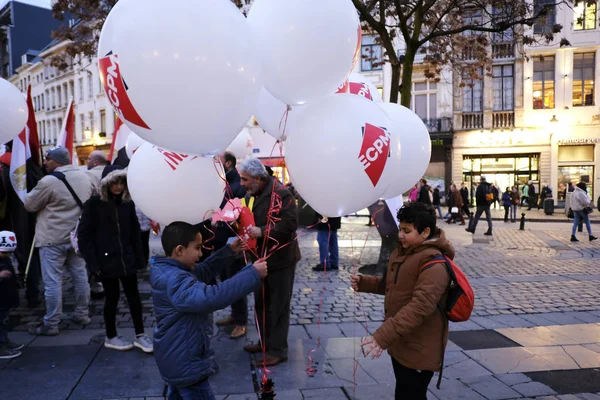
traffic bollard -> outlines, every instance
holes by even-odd
[[[524,229],[525,231],[525,213],[520,214],[522,215],[521,218],[520,223],[520,227],[519,229],[523,231]]]

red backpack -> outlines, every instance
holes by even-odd
[[[464,272],[448,256],[444,255],[433,258],[422,266],[421,272],[431,267],[435,264],[443,263],[450,278],[450,282],[447,300],[444,311],[449,321],[456,322],[462,322],[467,321],[470,317],[474,307],[474,292]]]

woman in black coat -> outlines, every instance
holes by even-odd
[[[134,204],[127,189],[126,171],[121,166],[111,165],[104,169],[98,195],[93,196],[85,203],[78,230],[78,238],[79,250],[86,261],[91,274],[95,274],[103,284],[105,293],[104,318],[106,329],[105,347],[120,350],[130,350],[135,346],[146,352],[153,352],[152,342],[144,333],[142,309],[137,280],[137,270],[145,268],[141,237],[141,231]],[[119,280],[121,282],[130,310],[136,335],[133,343],[116,334],[116,315],[120,294]]]

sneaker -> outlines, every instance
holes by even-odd
[[[579,241],[573,234],[570,239],[571,242],[577,242]]]
[[[59,334],[59,332],[58,327],[50,327],[44,324],[41,325],[36,327],[30,327],[29,329],[29,333],[33,335],[48,336],[55,336]]]
[[[492,236],[492,232],[488,230],[488,231],[483,234],[487,236]]]
[[[86,316],[82,317],[76,316],[74,315],[69,318],[72,320],[72,321],[81,325],[85,326],[89,324],[90,324],[90,318]]]
[[[117,336],[109,339],[107,337],[105,340],[104,346],[108,348],[122,351],[126,351],[131,349],[135,346],[134,345],[133,343],[126,340],[121,336]]]
[[[146,353],[152,353],[153,351],[153,344],[149,337],[145,335],[141,335],[141,336],[135,338],[132,345],[140,349]]]
[[[5,346],[6,347],[0,348],[0,359],[10,359],[18,357],[22,355],[21,351],[11,349]]]
[[[8,342],[4,344],[4,347],[8,348],[8,349],[17,351],[22,349],[24,348],[24,344],[21,344],[15,343],[9,340]]]
[[[589,236],[589,241],[597,240],[598,238],[592,235]]]
[[[239,325],[235,327],[230,336],[231,339],[237,339],[242,337],[246,335],[247,327],[242,325]]]

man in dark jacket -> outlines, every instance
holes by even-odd
[[[461,185],[460,193],[463,201],[463,205],[462,210],[468,217],[470,212],[469,206],[470,202],[469,201],[469,191],[464,182]]]
[[[236,158],[234,154],[230,152],[225,152],[221,158],[226,174],[228,185],[225,190],[224,198],[221,204],[222,209],[230,199],[237,198],[243,198],[246,193],[246,189],[241,185],[240,176],[236,168]],[[247,297],[243,296],[238,300],[231,304],[231,315],[216,322],[216,326],[234,326],[230,336],[231,339],[237,339],[244,336],[247,330],[248,309],[247,302]],[[233,231],[224,223],[218,226],[213,228],[215,235],[215,240],[214,245],[216,250],[223,247],[227,238],[233,235]],[[231,264],[230,268],[225,269],[223,274],[220,277],[222,281],[231,278],[241,270],[244,266],[243,259],[238,259]]]
[[[423,178],[422,178],[419,183],[420,188],[418,196],[417,201],[425,204],[432,205],[432,198],[431,189],[429,185],[427,184],[427,180]]]
[[[250,236],[258,239],[256,254],[251,254],[252,259],[268,257],[268,275],[263,284],[263,289],[255,292],[255,302],[262,341],[266,348],[266,357],[264,361],[268,367],[287,360],[290,308],[296,264],[300,258],[299,247],[296,238],[296,230],[298,226],[298,217],[295,198],[286,188],[269,175],[260,160],[250,157],[240,167],[241,182],[247,191],[246,199],[248,205],[252,204],[251,198],[254,197],[252,210],[256,226],[249,230]],[[259,344],[244,346],[249,353],[258,353],[263,350]],[[263,312],[267,316],[263,322]]]
[[[481,181],[476,191],[476,200],[477,210],[474,218],[471,220],[470,225],[466,230],[468,232],[474,234],[479,220],[483,212],[485,212],[488,225],[488,231],[483,235],[492,236],[492,223],[490,205],[493,200],[493,194],[491,189],[491,185],[487,182],[485,177],[481,176]]]
[[[540,209],[540,205],[538,203],[538,197],[535,186],[532,181],[529,181],[528,188],[529,189],[528,193],[529,199],[528,204],[528,210],[532,210],[531,209],[532,206],[537,205],[538,210]]]

